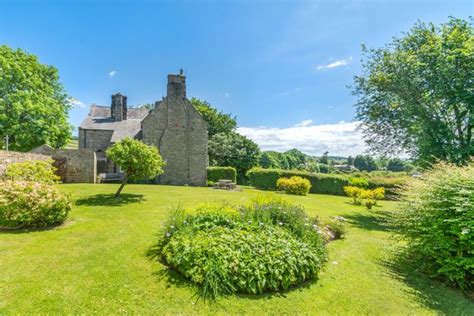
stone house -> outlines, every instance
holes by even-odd
[[[207,123],[186,97],[186,87],[185,76],[181,73],[177,75],[168,75],[167,94],[162,100],[155,103],[153,109],[127,108],[127,97],[119,93],[112,95],[111,106],[92,105],[90,112],[79,127],[79,149],[93,149],[97,157],[97,173],[120,173],[119,168],[111,161],[107,159],[105,152],[108,147],[127,136],[133,138],[141,140],[147,144],[156,146],[166,162],[163,173],[156,181],[161,184],[206,186],[208,159],[208,140]]]

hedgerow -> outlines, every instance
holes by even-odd
[[[150,252],[151,256],[158,258],[165,264],[173,268],[198,286],[200,295],[206,299],[214,299],[221,295],[236,293],[259,294],[264,292],[284,290],[307,280],[315,279],[327,257],[325,243],[316,218],[308,218],[302,208],[277,198],[260,197],[238,208],[225,205],[203,205],[194,212],[186,212],[179,208],[170,215],[161,232],[161,237]]]
[[[236,169],[233,167],[227,167],[213,166],[207,168],[207,180],[212,183],[214,183],[220,180],[231,180],[236,183]]]
[[[359,180],[353,176],[357,174],[347,175],[335,174],[310,173],[302,171],[274,169],[253,168],[247,172],[250,184],[257,189],[266,190],[277,190],[277,180],[282,177],[289,178],[293,176],[298,176],[309,180],[311,184],[311,188],[309,193],[326,194],[344,196],[345,194],[344,187],[352,185],[351,183],[355,183],[359,186],[371,189],[382,187],[385,189],[385,199],[397,199],[400,187],[410,178],[405,175],[385,178],[379,175],[372,177],[367,173],[364,175],[368,178]]]

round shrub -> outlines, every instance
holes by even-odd
[[[422,267],[430,276],[445,279],[450,283],[464,289],[473,288],[474,282],[474,165],[463,167],[440,163],[431,171],[424,174],[422,179],[418,180],[414,179],[409,182],[403,192],[403,207],[393,220],[393,225],[408,242],[408,253],[417,260],[417,265]]]
[[[307,195],[311,187],[311,185],[310,181],[301,177],[297,176],[294,176],[290,178],[281,178],[277,180],[277,186],[278,190],[285,191],[285,193],[289,194],[298,195]]]
[[[278,198],[260,197],[239,208],[223,205],[208,204],[200,206],[195,212],[191,213],[179,209],[172,213],[164,225],[162,235],[157,244],[151,250],[150,255],[158,258],[165,264],[175,269],[198,286],[200,295],[207,299],[213,299],[220,295],[236,293],[258,294],[269,291],[277,291],[287,289],[302,282],[316,278],[327,257],[325,242],[316,219],[308,218],[302,208]]]
[[[167,263],[197,284],[201,286],[201,293],[204,297],[213,298],[222,294],[230,294],[236,292],[254,294],[285,289],[315,277],[321,264],[321,260],[308,244],[298,240],[285,230],[277,227],[264,225],[260,227],[253,227],[240,224],[233,228],[225,227],[214,227],[213,229],[195,230],[191,228],[180,230],[174,234],[170,241],[163,249],[163,255]]]
[[[53,186],[43,183],[27,181],[7,181],[0,182],[0,227],[7,228],[44,227],[57,224],[62,223],[71,209],[71,204],[66,196]]]
[[[56,175],[57,168],[52,165],[53,161],[52,160],[44,161],[38,160],[33,161],[29,161],[14,163],[8,165],[5,171],[4,178],[9,180],[28,181],[32,181],[45,183],[52,184],[60,181],[60,177]]]

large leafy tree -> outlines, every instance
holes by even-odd
[[[251,140],[244,136],[234,132],[232,132],[227,134],[221,133],[216,134],[209,139],[209,154],[210,164],[216,166],[231,166],[236,168],[239,183],[245,182],[246,172],[253,167],[258,165],[260,153],[258,145]]]
[[[4,45],[0,47],[0,148],[5,148],[5,140],[8,135],[9,148],[13,150],[26,151],[45,143],[56,148],[63,147],[71,137],[71,127],[68,121],[68,112],[71,106],[68,98],[60,82],[57,69],[51,66],[40,64],[36,56],[27,53],[20,49],[14,50]]]
[[[124,187],[129,180],[141,180],[153,178],[163,173],[163,167],[165,163],[155,146],[149,146],[138,140],[127,137],[117,142],[107,149],[106,154],[107,158],[111,159],[115,164],[121,168],[125,174],[121,184],[114,197],[118,199]]]
[[[383,154],[409,153],[420,162],[430,163],[436,160],[444,160],[464,164],[474,153],[473,131],[474,127],[474,32],[470,22],[452,17],[448,23],[438,26],[419,22],[401,38],[394,38],[392,42],[382,48],[376,49],[363,48],[366,59],[363,65],[364,70],[363,75],[355,77],[354,94],[358,96],[357,109],[357,118],[362,121],[367,142],[376,151]]]
[[[223,133],[227,134],[235,131],[237,125],[236,118],[228,114],[219,111],[210,105],[207,101],[203,101],[196,98],[192,98],[191,102],[194,106],[201,114],[208,124],[208,130],[209,138],[219,133]]]

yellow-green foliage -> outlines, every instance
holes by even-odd
[[[392,219],[394,228],[406,239],[410,258],[417,260],[416,264],[433,277],[442,278],[459,287],[469,290],[474,289],[474,164],[462,167],[445,163],[441,163],[434,166],[432,170],[424,174],[422,179],[412,179],[406,186],[402,195],[401,207]]]
[[[7,166],[4,176],[5,179],[14,180],[31,181],[51,184],[59,181],[60,177],[55,174],[57,169],[52,165],[52,160],[44,161],[37,160],[35,161],[29,161],[17,163],[13,163]]]
[[[277,186],[278,190],[285,191],[285,193],[289,194],[298,195],[307,195],[311,187],[311,185],[310,181],[301,177],[297,176],[294,176],[290,178],[281,178],[277,180]]]
[[[369,209],[371,209],[373,205],[377,205],[377,200],[383,199],[385,195],[385,190],[383,187],[372,189],[374,190],[360,188],[353,186],[345,186],[344,190],[348,196],[352,198],[355,205],[359,205],[363,204]]]
[[[27,181],[17,181],[8,180],[0,182],[0,226],[11,228],[36,227],[43,227],[62,223],[71,209],[71,204],[67,196],[60,192],[55,186],[46,183]]]

